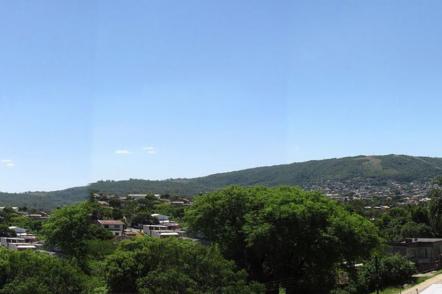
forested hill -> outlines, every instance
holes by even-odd
[[[90,185],[95,190],[117,193],[149,191],[155,193],[166,193],[190,195],[213,190],[229,185],[263,185],[267,186],[290,185],[308,186],[314,184],[319,184],[326,181],[338,181],[371,179],[375,184],[377,179],[380,185],[387,180],[394,180],[399,182],[422,181],[427,181],[442,175],[442,158],[416,157],[400,155],[389,155],[385,156],[362,156],[312,161],[282,165],[269,166],[217,174],[199,178],[187,179],[176,179],[161,181],[131,180],[125,181],[103,181]]]
[[[46,192],[39,192],[17,193],[4,193],[0,192],[0,206],[14,206],[21,207],[25,206],[30,208],[43,209],[43,210],[56,208],[64,205],[73,203],[81,201],[87,198],[89,194],[89,189],[86,187],[78,187],[58,191]]]
[[[401,155],[387,155],[385,156],[362,156],[312,161],[282,165],[255,168],[232,172],[216,174],[204,177],[189,179],[175,179],[160,181],[139,180],[115,181],[102,181],[91,184],[88,188],[83,187],[48,193],[43,192],[23,194],[8,194],[0,193],[0,206],[9,205],[27,205],[33,207],[54,207],[86,198],[89,191],[98,191],[121,194],[132,193],[163,193],[186,195],[192,195],[217,189],[229,185],[263,185],[267,186],[290,185],[308,186],[322,183],[326,181],[335,181],[368,180],[372,183],[380,185],[387,180],[394,180],[400,182],[427,181],[442,175],[442,158],[416,157]]]

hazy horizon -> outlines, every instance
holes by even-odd
[[[349,1],[280,1],[276,3],[248,1],[205,1],[139,2],[135,3],[79,0],[71,2],[45,1],[36,3],[23,1],[3,2],[0,12],[0,115],[2,119],[0,126],[0,191],[8,192],[56,190],[83,185],[102,179],[142,179],[188,178],[255,167],[366,154],[408,154],[442,158],[442,140],[439,129],[442,124],[442,49],[442,3],[435,1],[420,2],[382,1],[359,2]]]

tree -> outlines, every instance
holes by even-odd
[[[104,267],[105,278],[108,284],[111,293],[205,293],[262,293],[262,287],[255,283],[247,284],[245,272],[237,271],[233,263],[225,260],[215,247],[206,247],[190,241],[171,239],[158,239],[146,237],[122,242],[117,250],[106,259]]]
[[[33,252],[20,252],[3,249],[0,249],[0,293],[5,294],[20,294],[35,293],[39,294],[48,293],[89,293],[90,287],[94,288],[95,286],[89,284],[86,276],[78,268],[63,260],[46,254]]]
[[[114,208],[112,211],[112,218],[115,219],[122,219],[124,216],[122,210],[118,208]]]
[[[431,226],[429,215],[428,207],[427,203],[421,203],[421,204],[410,206],[411,214],[412,221],[419,224],[424,224],[430,226]]]
[[[335,270],[344,262],[350,264],[370,256],[370,252],[379,244],[378,234],[375,226],[361,216],[348,212],[340,205],[315,192],[306,192],[300,189],[287,187],[275,188],[254,187],[250,188],[231,187],[196,198],[193,206],[186,211],[186,220],[192,232],[204,236],[208,241],[218,244],[226,258],[235,260],[238,265],[248,271],[251,278],[266,284],[268,292],[278,293],[280,286],[286,289],[286,293],[328,293],[335,285]]]
[[[364,265],[360,273],[359,289],[358,293],[369,293],[375,290],[378,283],[381,289],[391,286],[400,286],[412,280],[412,276],[416,271],[415,265],[400,255],[392,255],[388,256],[384,256],[374,257]]]
[[[150,212],[146,211],[141,211],[137,213],[131,218],[133,228],[134,227],[138,227],[144,225],[153,224],[157,224],[159,223],[157,219],[153,217],[152,216]]]
[[[8,225],[4,224],[0,224],[0,237],[15,237],[16,235],[15,231],[11,230]]]
[[[440,177],[438,177],[433,180],[433,184],[435,184],[441,186],[442,186],[442,176]]]
[[[87,241],[92,239],[109,237],[109,234],[99,226],[93,223],[91,217],[91,212],[87,203],[84,202],[79,204],[64,207],[54,211],[48,221],[44,223],[42,232],[46,239],[46,244],[51,247],[55,247],[61,249],[64,254],[80,259],[86,255]]]
[[[109,200],[109,204],[112,208],[116,208],[120,209],[122,207],[122,203],[120,199],[116,198],[112,198]]]
[[[155,211],[162,214],[167,215],[173,218],[174,219],[179,220],[183,218],[184,214],[184,206],[176,206],[172,205],[169,203],[159,203],[159,204],[155,206]]]
[[[438,189],[434,189],[429,195],[431,199],[429,207],[429,215],[431,226],[435,235],[439,237],[442,236],[442,190]]]
[[[410,238],[429,238],[433,237],[432,227],[422,223],[408,222],[402,226],[400,231],[401,239]]]

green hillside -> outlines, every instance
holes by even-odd
[[[43,209],[53,209],[65,205],[81,201],[87,198],[89,194],[87,187],[78,187],[59,191],[45,192],[14,193],[4,193],[0,192],[0,206],[14,206],[21,207],[25,206],[30,208]]]
[[[250,185],[259,184],[270,186],[281,185],[300,185],[302,186],[321,182],[329,180],[339,181],[365,178],[387,180],[395,180],[400,182],[415,181],[426,181],[442,174],[442,158],[415,157],[400,155],[389,155],[385,156],[362,156],[312,161],[282,165],[250,169],[234,172],[213,175],[192,180],[207,187],[219,187],[230,184]]]
[[[280,185],[293,185],[306,186],[314,184],[319,184],[325,181],[369,180],[373,183],[381,185],[387,180],[394,180],[399,182],[422,181],[429,181],[434,178],[442,175],[442,158],[416,157],[401,155],[389,155],[385,156],[362,156],[312,161],[282,165],[255,168],[225,173],[216,174],[200,178],[186,179],[175,179],[160,181],[139,180],[135,179],[124,181],[102,181],[83,187],[53,192],[40,192],[21,194],[14,194],[0,193],[0,206],[11,205],[18,206],[25,205],[31,207],[52,208],[84,199],[88,196],[89,191],[97,191],[120,194],[135,193],[144,193],[148,192],[166,194],[192,195],[213,190],[230,185],[242,185],[246,186],[255,185],[275,186]]]

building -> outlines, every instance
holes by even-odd
[[[128,228],[124,230],[124,234],[126,238],[132,238],[136,237],[141,236],[143,235],[141,231],[137,229],[132,228]]]
[[[130,198],[134,199],[135,200],[144,199],[149,195],[145,194],[128,194],[127,197]]]
[[[420,271],[428,271],[438,269],[442,266],[442,238],[408,238],[402,241],[391,243],[391,249],[393,253],[399,254],[405,257],[416,264],[417,269]]]
[[[28,217],[34,220],[46,220],[50,218],[45,214],[41,213],[31,213],[33,214],[28,214]]]
[[[98,220],[98,222],[103,228],[108,230],[115,236],[123,236],[124,230],[124,224],[122,221],[118,220]]]
[[[29,250],[36,250],[37,247],[34,245],[30,243],[11,243],[8,248],[12,250],[20,251]]]
[[[160,223],[165,222],[169,222],[169,217],[165,215],[157,214],[152,214],[151,216],[159,221]]]
[[[9,229],[15,232],[17,236],[24,235],[28,234],[26,229],[15,226],[10,226]]]
[[[8,248],[10,247],[10,244],[17,243],[25,243],[25,239],[24,238],[16,237],[1,237],[0,240],[1,245]]]
[[[143,228],[143,232],[147,235],[158,238],[178,237],[181,235],[176,231],[170,228],[166,225],[144,225]]]

